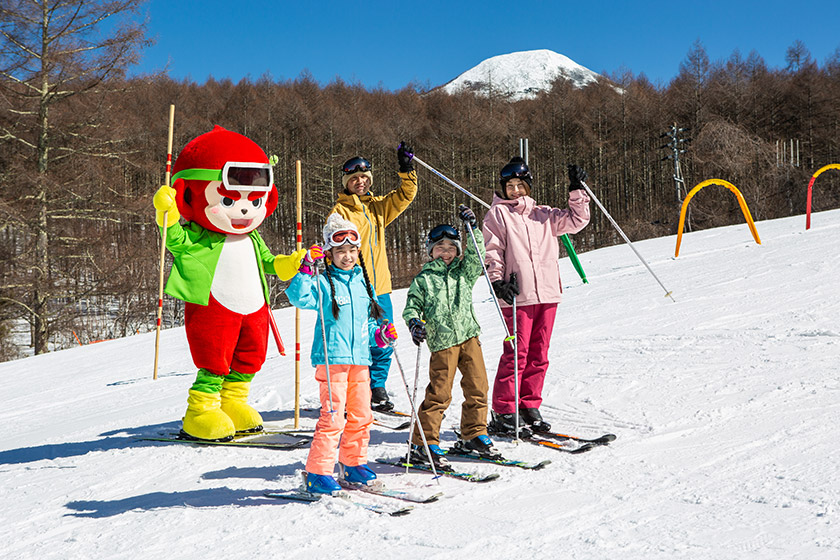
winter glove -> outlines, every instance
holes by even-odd
[[[163,227],[163,217],[166,213],[166,227],[169,227],[177,223],[180,217],[176,201],[176,193],[175,189],[166,185],[162,185],[153,197],[153,204],[156,210],[156,221],[159,226]]]
[[[389,322],[385,322],[376,330],[374,336],[377,346],[381,348],[385,348],[397,340],[397,334],[395,326]]]
[[[476,218],[474,212],[470,208],[465,205],[461,204],[458,208],[458,217],[463,221],[465,225],[471,228],[475,228],[476,222]]]
[[[301,249],[294,252],[290,255],[277,255],[273,262],[274,271],[281,281],[287,281],[291,279],[296,275],[307,252],[306,249]]]
[[[414,156],[413,149],[401,141],[397,149],[397,154],[399,166],[399,172],[403,173],[407,173],[414,170],[412,159]]]
[[[511,281],[506,283],[504,280],[499,280],[492,282],[492,286],[495,293],[498,298],[503,300],[510,305],[513,305],[516,297],[520,292],[514,275],[512,276]]]
[[[578,190],[584,188],[582,183],[586,180],[588,176],[585,170],[576,165],[568,165],[568,173],[570,181],[569,191]]]
[[[418,346],[426,339],[426,331],[425,322],[418,318],[413,318],[409,320],[408,325],[412,337],[412,341]]]
[[[309,275],[313,275],[315,266],[317,266],[317,261],[324,259],[324,254],[322,248],[318,245],[314,243],[307,252],[299,268],[299,272]]]

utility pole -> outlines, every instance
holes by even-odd
[[[660,138],[668,137],[670,140],[659,148],[669,150],[671,153],[663,157],[661,161],[672,160],[674,168],[673,177],[675,184],[675,199],[678,206],[682,205],[685,182],[682,173],[679,158],[680,154],[685,153],[683,145],[691,142],[691,137],[680,138],[681,133],[689,132],[691,128],[679,128],[675,122],[668,130],[660,135]],[[686,222],[689,232],[691,219],[689,214]]]
[[[523,159],[527,165],[529,159],[528,140],[527,138],[519,138],[520,155]]]

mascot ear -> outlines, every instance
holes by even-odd
[[[272,214],[275,210],[278,204],[278,191],[275,185],[269,193],[267,197],[266,204],[266,218]]]
[[[193,210],[191,205],[192,193],[188,188],[186,183],[183,179],[179,178],[171,185],[176,191],[176,200],[179,211],[182,217],[187,221],[193,221]]]

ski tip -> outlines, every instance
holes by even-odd
[[[444,494],[443,492],[439,492],[439,493],[431,495],[425,500],[421,503],[430,503],[437,502]]]

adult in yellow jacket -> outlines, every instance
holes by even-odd
[[[365,268],[380,304],[385,312],[387,321],[393,323],[393,309],[390,296],[392,289],[391,278],[386,250],[385,228],[404,211],[415,198],[417,190],[417,177],[412,164],[413,150],[402,141],[397,149],[399,168],[400,186],[384,195],[372,195],[370,191],[373,181],[372,164],[363,157],[350,158],[342,167],[342,179],[343,189],[330,213],[337,213],[354,224],[358,228],[361,239],[360,251],[364,258]],[[370,373],[373,408],[386,411],[394,409],[385,388],[393,352],[391,347],[382,348],[371,346],[372,363]]]

